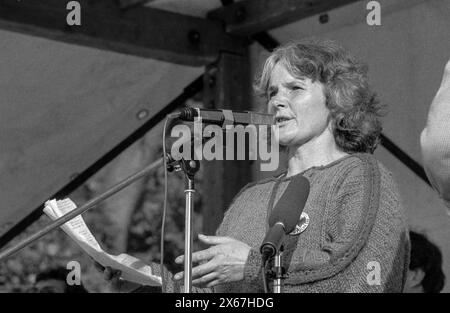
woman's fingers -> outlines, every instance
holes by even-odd
[[[115,270],[108,266],[107,266],[104,271],[104,279],[108,281],[109,281],[117,277],[118,278],[120,278],[121,274],[121,271],[119,270]]]
[[[207,244],[212,245],[225,244],[235,240],[229,237],[215,236],[208,236],[200,234],[198,236],[199,240]]]
[[[207,286],[212,282],[214,281],[218,281],[217,278],[219,275],[218,273],[214,272],[213,272],[206,275],[196,279],[192,280],[192,284],[196,286],[202,287]]]
[[[227,282],[238,281],[242,280],[244,275],[244,269],[246,260],[251,247],[244,243],[228,237],[208,236],[198,235],[203,242],[213,245],[209,248],[192,254],[192,262],[201,263],[192,269],[193,284],[205,286],[213,286]],[[175,280],[181,280],[184,276],[184,272],[179,272],[174,277]],[[182,263],[184,260],[184,256],[179,256],[176,260],[177,263]],[[207,262],[202,264],[202,261]]]
[[[208,274],[212,272],[216,269],[217,265],[215,262],[210,261],[204,264],[202,264],[193,268],[192,269],[192,278],[194,279]],[[175,280],[179,280],[183,278],[184,276],[184,272],[178,272],[174,277]]]
[[[111,280],[110,282],[113,287],[114,288],[118,290],[122,289],[121,288],[121,282],[120,275],[114,275]]]
[[[206,287],[209,288],[214,287],[222,283],[220,280],[216,279],[214,280],[213,280],[206,284]]]
[[[104,279],[108,281],[111,280],[113,275],[112,270],[110,267],[106,267],[104,271]]]
[[[237,240],[229,237],[213,236],[208,236],[200,234],[199,233],[198,237],[202,242],[209,245],[213,245],[213,247],[193,253],[192,256],[192,262],[196,262],[207,261],[214,257],[214,256],[218,254],[219,250],[215,246],[232,242]],[[175,259],[175,263],[180,264],[184,263],[184,254]]]
[[[196,262],[207,261],[213,258],[217,253],[217,251],[216,250],[212,248],[209,248],[204,250],[198,251],[192,254],[192,262]],[[181,255],[175,259],[175,263],[180,264],[182,264],[184,261],[184,255]]]

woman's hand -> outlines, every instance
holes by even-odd
[[[101,271],[103,271],[103,275],[104,279],[108,282],[109,292],[116,293],[128,293],[133,291],[142,286],[142,285],[132,282],[121,279],[121,271],[113,269],[109,267],[104,268],[96,262],[96,267]]]
[[[192,268],[192,285],[199,287],[212,287],[220,284],[238,281],[244,279],[244,269],[247,259],[251,247],[240,241],[227,237],[209,236],[199,235],[199,239],[203,242],[210,245],[210,248],[196,252],[192,254],[192,261],[201,264]],[[181,280],[184,275],[183,271],[174,276],[174,280]],[[181,265],[184,261],[183,255],[176,258],[175,262]]]

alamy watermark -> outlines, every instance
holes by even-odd
[[[370,286],[380,286],[381,284],[381,267],[379,262],[375,261],[369,261],[367,265],[367,270],[369,270],[369,272],[366,277],[367,284]]]
[[[366,21],[369,26],[381,26],[381,5],[379,1],[370,1],[366,4],[366,8],[369,12],[366,16]],[[66,9],[70,11],[67,13],[66,19],[67,25],[72,26],[81,26],[81,4],[77,1],[69,1],[66,6]]]
[[[377,1],[371,1],[367,3],[366,8],[366,9],[370,11],[367,15],[366,17],[366,21],[369,26],[380,26],[381,24],[381,4]]]
[[[75,261],[70,261],[69,263],[68,261],[66,268],[69,272],[66,277],[66,281],[67,285],[72,286],[77,285],[77,286],[81,285],[81,267],[79,262]]]
[[[245,160],[247,150],[249,160],[261,160],[260,171],[273,171],[277,169],[279,165],[279,153],[278,138],[268,125],[227,125],[223,128],[217,125],[203,125],[201,118],[197,118],[193,124],[193,135],[190,127],[182,124],[173,126],[170,136],[178,138],[173,144],[170,151],[172,158],[178,161],[182,159],[189,160]],[[206,137],[210,139],[203,142]]]
[[[81,25],[81,6],[79,2],[77,1],[69,1],[66,6],[66,9],[70,11],[67,15],[66,18],[67,25],[72,26],[76,25],[79,26]]]

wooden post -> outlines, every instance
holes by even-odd
[[[206,68],[206,72],[204,76],[204,94],[203,96],[205,107],[214,109],[247,110],[251,110],[250,101],[252,92],[251,88],[250,67],[248,55],[241,56],[222,52],[217,63]],[[216,160],[203,162],[204,171],[203,188],[203,232],[206,234],[214,234],[216,230],[223,218],[224,213],[239,190],[253,179],[251,167],[251,161],[223,160],[224,161]]]

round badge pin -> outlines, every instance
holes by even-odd
[[[295,228],[289,235],[294,236],[301,234],[308,226],[310,221],[310,219],[308,214],[304,212],[303,211],[298,222]]]

